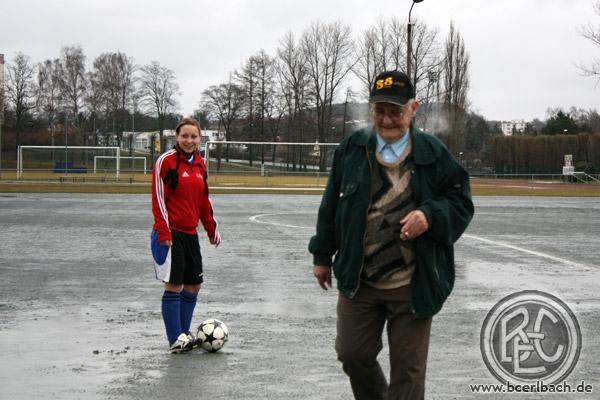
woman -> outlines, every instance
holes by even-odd
[[[201,221],[211,244],[217,247],[221,240],[209,197],[206,166],[198,150],[200,143],[200,124],[192,118],[185,118],[176,126],[176,145],[158,158],[153,169],[152,192],[152,205],[154,220],[152,236],[152,249],[155,261],[156,277],[164,282],[164,293],[162,299],[162,314],[171,353],[182,353],[191,350],[195,345],[196,339],[190,332],[191,320],[203,279],[202,259],[197,231],[198,221]]]

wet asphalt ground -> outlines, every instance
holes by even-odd
[[[320,196],[217,195],[212,198],[224,243],[215,250],[201,234],[205,268],[205,282],[196,308],[193,326],[210,317],[221,319],[230,328],[230,339],[223,351],[213,354],[197,351],[182,355],[169,355],[160,312],[162,285],[155,280],[148,245],[151,224],[150,195],[0,194],[0,399],[276,399],[350,399],[352,393],[334,353],[336,291],[322,291],[313,279],[307,243],[313,232]],[[469,384],[497,383],[486,367],[479,350],[480,330],[485,316],[495,303],[512,292],[528,289],[542,290],[560,298],[573,310],[581,327],[583,346],[579,361],[567,380],[594,384],[595,394],[561,398],[594,399],[600,389],[600,262],[600,202],[597,198],[476,197],[476,215],[466,234],[456,245],[457,281],[452,296],[434,319],[428,367],[427,399],[514,398],[514,395],[477,395],[469,392]],[[549,398],[542,395],[519,395],[520,399]],[[387,371],[385,346],[379,358]]]

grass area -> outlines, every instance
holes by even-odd
[[[296,188],[324,188],[327,182],[327,176],[320,175],[281,175],[269,176],[247,175],[231,174],[233,175],[218,174],[214,174],[209,177],[209,185],[229,187],[233,186],[248,187],[267,187]]]
[[[498,187],[479,186],[473,183],[472,190],[474,196],[538,196],[561,197],[600,197],[600,185],[594,188],[582,188],[570,187],[571,185],[566,184],[561,187],[545,188],[540,190],[539,188],[515,187],[498,186]]]
[[[473,178],[471,181],[472,190],[474,195],[483,196],[550,196],[573,197],[600,197],[600,185],[593,183],[565,183],[557,181],[537,181],[513,179],[483,179]]]
[[[142,185],[105,184],[75,183],[40,183],[24,182],[14,183],[0,182],[0,193],[151,193],[150,184]]]
[[[22,175],[21,180],[25,182],[30,181],[61,182],[61,181],[80,182],[112,182],[116,181],[116,176],[115,172],[81,173],[57,173],[46,171],[25,171]],[[150,183],[152,175],[150,172],[146,174],[139,172],[120,172],[119,181],[126,182],[132,181],[139,183]],[[17,181],[17,172],[13,170],[11,171],[2,171],[0,178],[0,182],[6,180]]]
[[[48,172],[26,172],[22,180],[16,181],[16,173],[3,171],[0,180],[0,193],[34,192],[51,193],[150,193],[151,174],[135,173],[121,173],[118,182],[114,173],[82,174],[59,174]],[[251,174],[212,174],[209,179],[212,193],[313,194],[321,194],[328,177],[316,175],[286,175],[262,176]],[[542,181],[498,179],[485,179],[473,178],[471,182],[473,194],[477,196],[552,196],[575,197],[600,197],[600,184],[582,184]]]

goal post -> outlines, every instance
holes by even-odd
[[[24,161],[25,157],[24,152],[36,150],[45,151],[51,151],[51,160],[45,160],[37,169],[45,171],[52,170],[56,172],[64,171],[64,173],[75,172],[82,172],[87,171],[88,166],[79,167],[75,167],[75,155],[77,154],[88,157],[88,151],[93,152],[93,155],[102,154],[106,154],[106,152],[111,152],[116,160],[115,176],[118,181],[121,167],[121,149],[118,147],[92,146],[47,146],[25,145],[18,147],[17,158],[17,179],[21,179],[25,170],[24,165]],[[34,158],[30,155],[30,159]],[[71,152],[71,157],[68,156]]]
[[[121,157],[115,156],[94,156],[93,172],[95,173],[97,172],[98,160],[133,160],[135,163],[135,160],[143,160],[143,173],[147,175],[147,159],[146,157],[138,156],[119,156]]]
[[[301,176],[322,176],[328,174],[333,160],[333,152],[340,143],[272,142],[230,141],[209,141],[204,144],[204,157],[210,174],[236,174],[250,176],[264,176],[281,175],[290,176],[294,175]]]

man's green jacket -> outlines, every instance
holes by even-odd
[[[410,131],[414,168],[411,184],[417,209],[423,211],[429,223],[430,229],[414,240],[416,266],[411,282],[412,313],[420,317],[428,317],[437,313],[452,290],[455,278],[454,254],[453,245],[466,229],[474,213],[468,174],[437,138],[423,133],[411,124]],[[353,298],[361,283],[360,279],[363,262],[365,229],[371,198],[371,167],[375,162],[376,140],[374,131],[370,127],[358,131],[343,140],[336,149],[329,179],[319,208],[316,235],[311,238],[308,249],[313,255],[314,265],[332,266],[339,292],[349,298]]]

